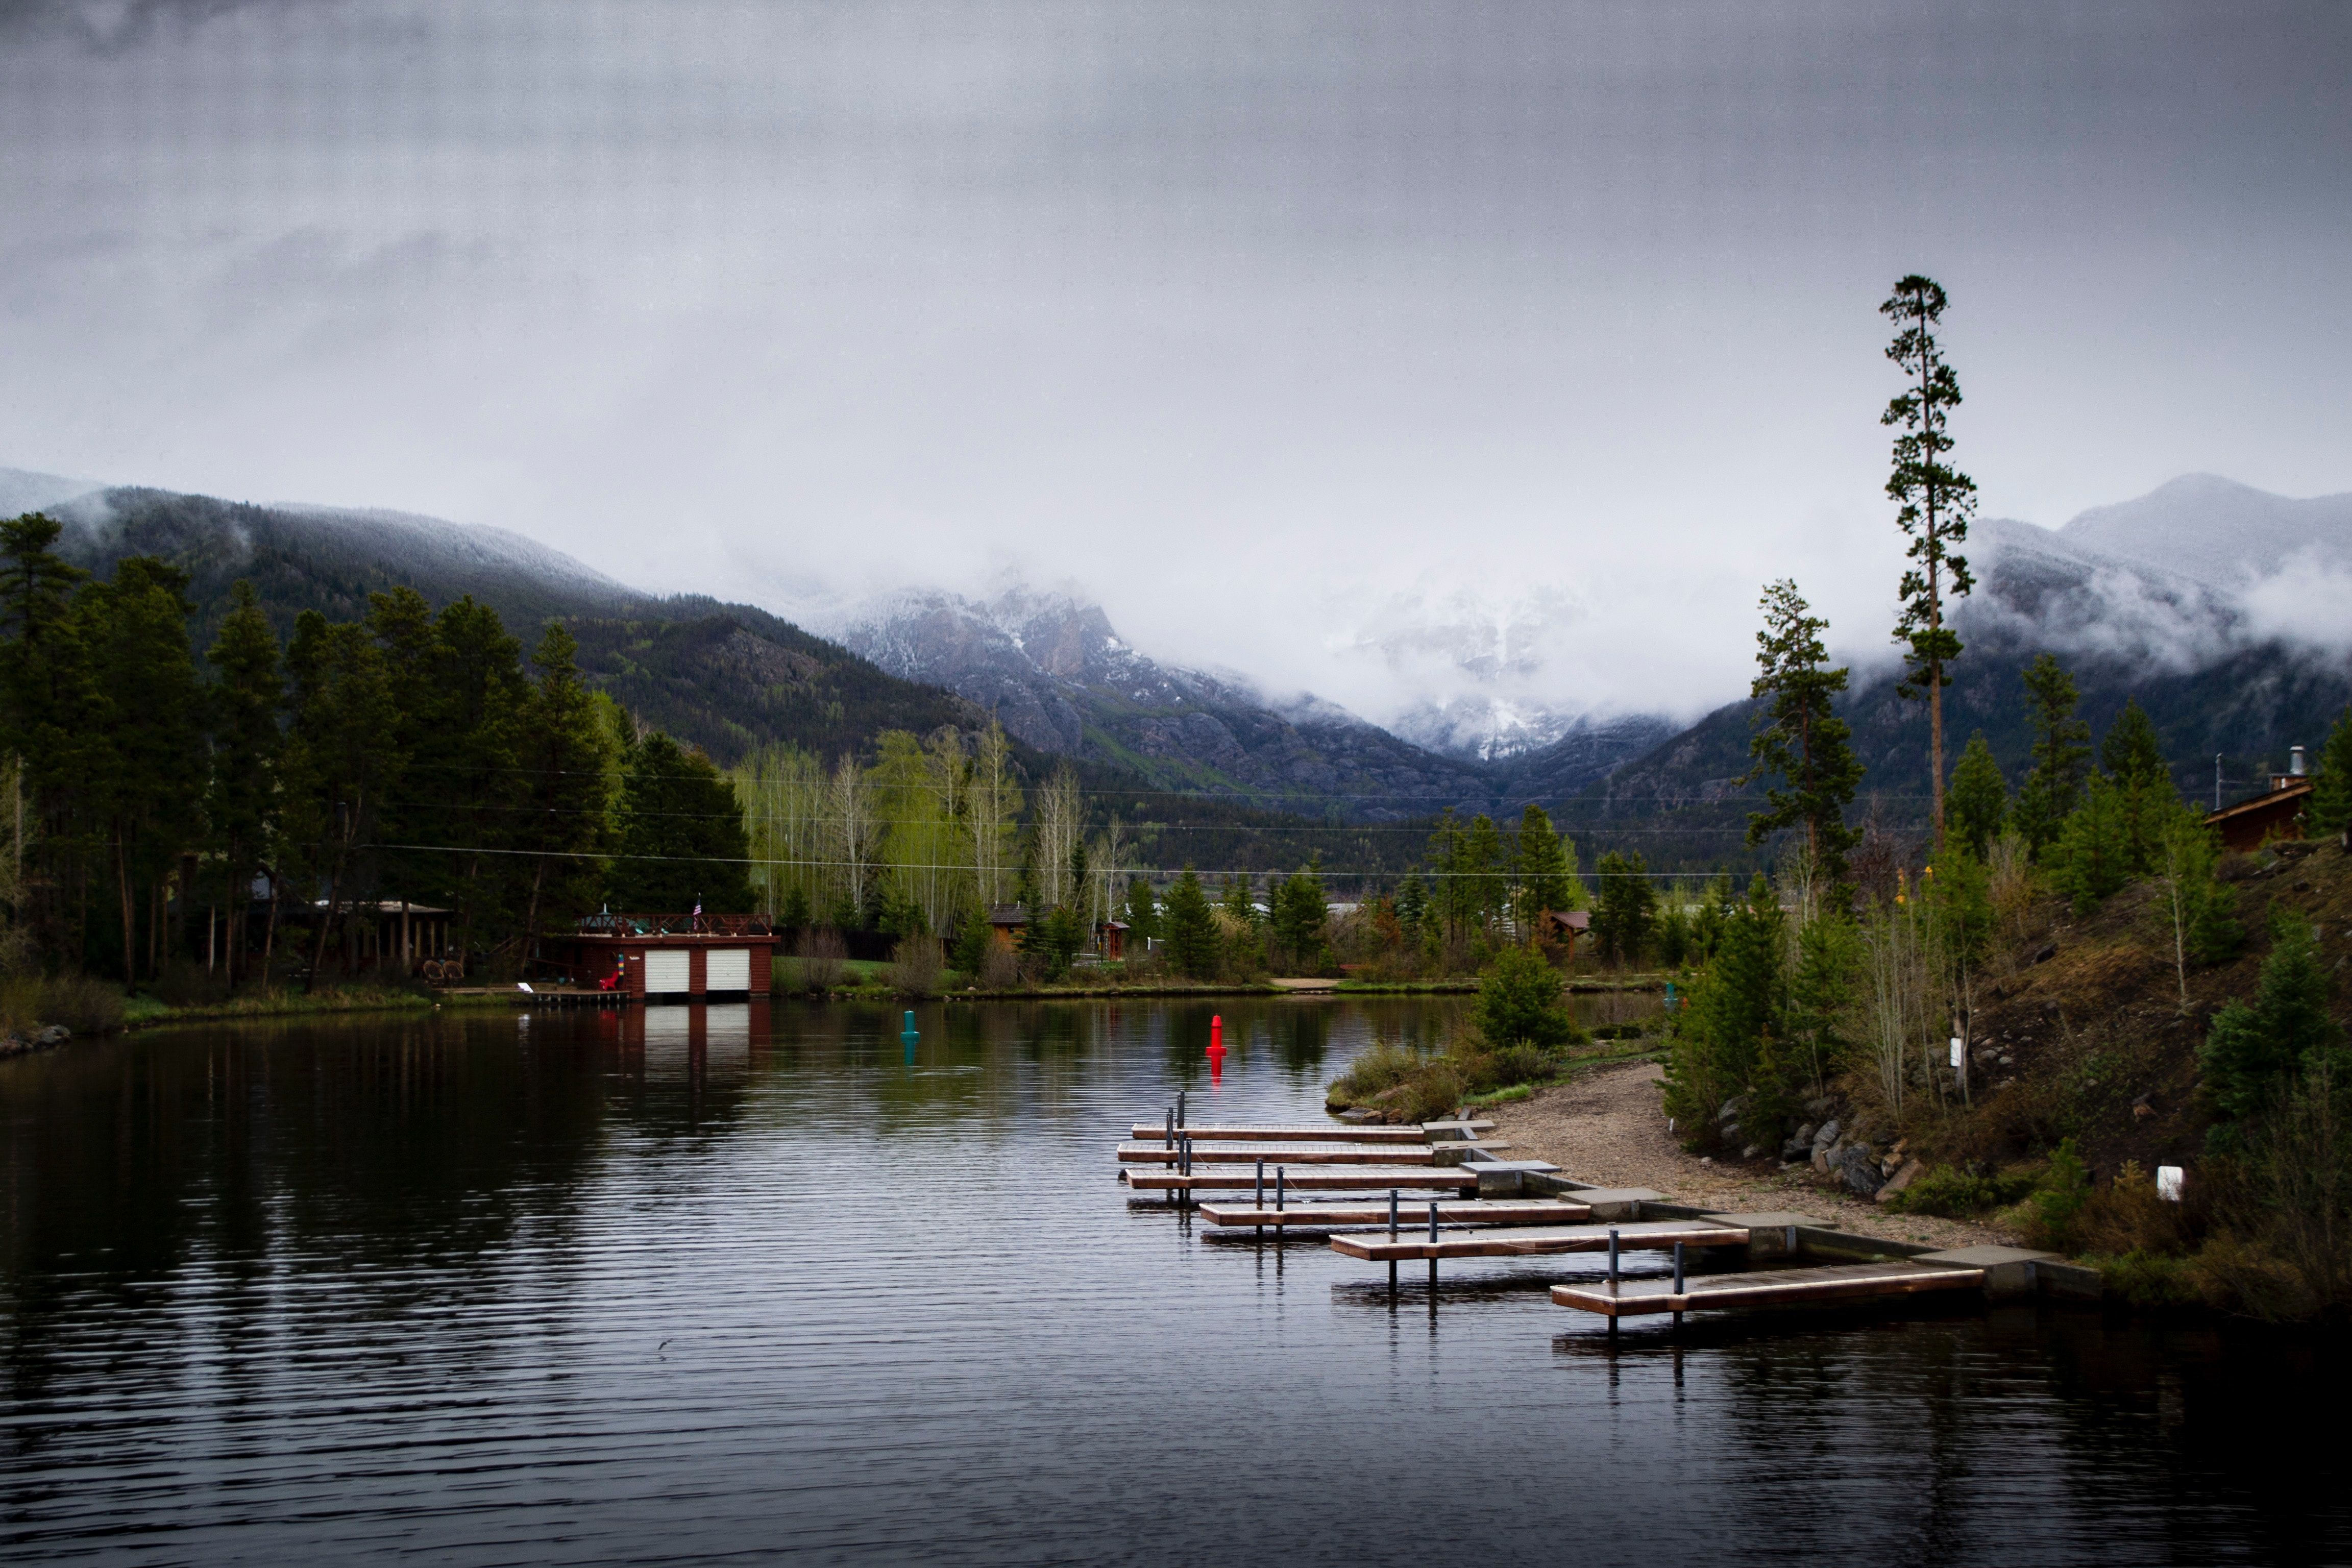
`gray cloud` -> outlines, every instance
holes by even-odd
[[[0,462],[257,497],[383,505],[516,527],[627,580],[793,604],[925,582],[970,590],[1007,574],[1082,586],[1152,653],[1322,691],[1380,717],[1475,685],[1435,660],[1384,655],[1534,606],[1573,607],[1521,635],[1509,694],[1567,707],[1699,709],[1744,687],[1757,588],[1793,573],[1859,652],[1881,650],[1900,552],[1880,490],[1889,380],[1874,305],[1898,272],[1927,268],[1954,290],[1949,342],[1968,391],[1959,448],[1993,511],[2052,521],[2200,468],[2294,494],[2342,489],[2351,324],[2329,309],[2352,217],[2352,15],[2336,6],[1349,6],[152,5],[10,5],[0,58]]]

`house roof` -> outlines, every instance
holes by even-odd
[[[988,914],[988,921],[992,925],[1026,925],[1029,921],[1029,915],[1024,907],[1016,903],[992,906]]]
[[[2286,785],[2231,805],[2220,810],[2209,813],[2204,819],[2208,825],[2217,825],[2242,816],[2271,809],[2311,795],[2314,782],[2306,776]]]
[[[1591,916],[1589,911],[1583,910],[1558,911],[1548,911],[1552,922],[1563,929],[1581,931],[1590,930]]]

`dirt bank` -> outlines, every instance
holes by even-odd
[[[1484,1112],[1498,1123],[1495,1136],[1511,1143],[1510,1156],[1547,1159],[1573,1179],[1599,1185],[1649,1187],[1677,1202],[1724,1211],[1793,1210],[1842,1230],[1940,1247],[2016,1241],[2012,1235],[1993,1225],[1898,1214],[1822,1184],[1811,1173],[1782,1173],[1770,1162],[1705,1163],[1682,1150],[1669,1132],[1661,1104],[1661,1067],[1645,1063],[1595,1070],[1565,1084],[1541,1089],[1529,1100],[1503,1104]]]

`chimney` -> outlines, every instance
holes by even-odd
[[[2305,749],[2301,744],[2291,747],[2288,777],[2298,778],[2305,776],[2306,771]]]

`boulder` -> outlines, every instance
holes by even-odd
[[[1846,1148],[1836,1165],[1837,1172],[1850,1192],[1863,1197],[1874,1197],[1886,1180],[1874,1153],[1864,1145],[1857,1144]]]
[[[71,1031],[63,1025],[53,1024],[42,1029],[36,1037],[35,1044],[44,1047],[52,1047],[62,1044],[71,1038]]]
[[[1842,1127],[1834,1118],[1821,1125],[1811,1137],[1811,1147],[1817,1151],[1826,1150],[1834,1146],[1838,1141]]]
[[[1742,1160],[1753,1160],[1759,1156],[1762,1152],[1760,1146],[1750,1142],[1743,1147],[1741,1156]]]
[[[1903,1163],[1875,1194],[1876,1202],[1884,1203],[1908,1187],[1923,1172],[1924,1164],[1916,1159],[1908,1159]]]

